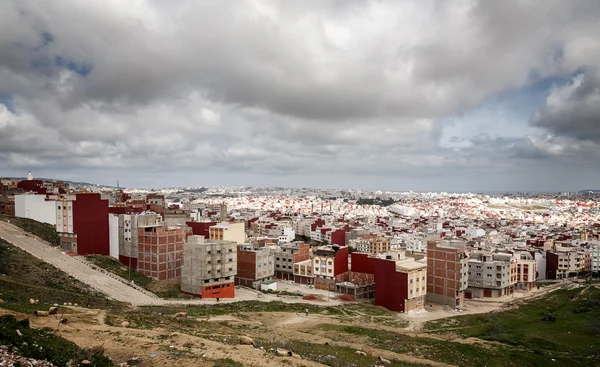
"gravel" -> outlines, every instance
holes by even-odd
[[[11,367],[15,366],[32,367],[52,367],[54,366],[51,362],[37,360],[16,355],[16,354],[9,351],[7,346],[0,346],[0,367]]]

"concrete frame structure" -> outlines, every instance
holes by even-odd
[[[184,246],[183,263],[181,281],[181,290],[186,293],[202,298],[235,298],[235,277],[237,273],[237,245],[234,241],[206,240],[201,236],[190,236]]]
[[[183,248],[186,235],[184,230],[180,228],[166,228],[162,222],[157,223],[154,216],[137,216],[138,236],[138,256],[137,271],[145,275],[158,280],[180,279],[182,262]]]

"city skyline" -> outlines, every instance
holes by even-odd
[[[3,176],[23,176],[30,170],[35,176],[131,187],[230,186],[337,188],[373,190],[470,192],[571,191],[600,188],[600,42],[592,35],[600,33],[600,4],[587,1],[512,2],[457,1],[453,2],[354,2],[320,1],[285,4],[267,1],[249,1],[233,5],[219,2],[172,3],[111,1],[39,3],[7,1],[0,4],[0,170]]]

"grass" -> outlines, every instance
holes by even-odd
[[[499,342],[505,345],[525,350],[524,354],[535,354],[541,356],[553,356],[553,358],[567,358],[571,364],[589,365],[591,358],[600,358],[600,290],[593,287],[587,287],[570,290],[557,290],[538,300],[524,304],[516,309],[482,315],[468,315],[426,323],[425,328],[436,333],[451,332],[466,337],[475,337],[485,340]]]
[[[52,244],[57,246],[60,245],[60,240],[57,232],[56,231],[55,226],[45,223],[40,222],[27,218],[7,217],[9,216],[0,215],[0,220],[7,222],[10,221],[10,223],[15,225],[30,233],[31,233]]]
[[[352,326],[332,325],[325,324],[320,327],[327,332],[327,336],[335,340],[345,341],[354,338],[363,338],[368,345],[402,354],[408,354],[427,359],[460,366],[486,366],[490,367],[519,366],[544,366],[553,362],[553,358],[559,365],[588,365],[589,360],[581,356],[561,355],[537,352],[522,348],[500,345],[481,345],[446,341],[422,337],[415,337],[384,330],[379,330]]]
[[[47,309],[49,305],[68,302],[100,308],[120,308],[125,307],[120,303],[106,299],[104,295],[94,290],[85,284],[61,271],[53,266],[38,259],[18,248],[0,239],[0,298],[4,302],[0,302],[0,307],[18,312],[28,313],[36,310]],[[29,299],[36,299],[40,301],[36,306],[29,303]]]
[[[267,350],[279,348],[290,350],[304,358],[327,366],[338,367],[345,367],[349,366],[360,367],[371,367],[377,365],[377,358],[369,355],[365,356],[360,356],[355,353],[357,349],[338,345],[333,346],[331,345],[318,344],[295,340],[283,342],[277,342],[271,343],[263,340],[261,341],[256,341],[257,346],[263,347]],[[422,364],[418,364],[392,360],[389,366],[396,367],[410,367],[425,366]]]
[[[135,284],[144,288],[145,288],[153,281],[152,278],[148,277],[133,270],[131,270],[120,262],[112,257],[100,255],[89,255],[85,257],[87,261],[120,277],[125,279],[129,279],[133,280]]]

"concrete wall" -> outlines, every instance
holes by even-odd
[[[15,217],[28,218],[41,222],[56,225],[56,205],[54,201],[46,201],[46,195],[15,195]]]

